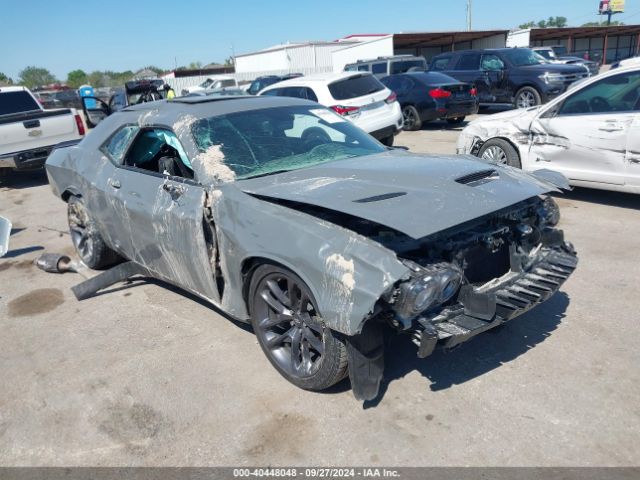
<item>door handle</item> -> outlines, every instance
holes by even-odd
[[[611,132],[621,131],[624,130],[624,126],[621,125],[615,122],[609,122],[599,128],[600,131]]]
[[[121,184],[119,180],[115,179],[110,179],[109,182],[110,186],[115,189],[117,189],[121,188]]]

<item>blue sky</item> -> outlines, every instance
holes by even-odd
[[[95,70],[132,70],[151,64],[166,68],[198,61],[205,63],[216,61],[221,62],[231,55],[232,47],[237,55],[288,41],[335,39],[353,33],[384,33],[464,29],[466,0],[367,0],[273,0],[269,1],[197,0],[167,2],[163,0],[86,0],[82,1],[60,0],[53,2],[42,0],[0,0],[0,71],[15,79],[22,68],[33,65],[47,68],[63,80],[71,69],[80,68],[88,72]],[[568,18],[571,26],[595,20],[598,0],[473,0],[473,29],[509,28],[525,22],[560,15]],[[627,12],[614,18],[629,23],[640,23],[640,0],[627,0]]]

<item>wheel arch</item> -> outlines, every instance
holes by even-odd
[[[68,202],[71,196],[80,197],[81,199],[83,195],[81,193],[79,189],[73,186],[69,186],[65,188],[65,189],[61,194],[60,196],[63,201]]]
[[[500,140],[505,141],[511,145],[515,150],[518,156],[518,158],[522,163],[522,156],[520,148],[517,143],[510,138],[505,136],[494,136],[484,141],[478,150],[478,157],[480,157],[480,152],[484,146],[489,142],[493,140]]]

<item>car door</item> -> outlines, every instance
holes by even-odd
[[[631,126],[637,116],[637,106],[640,83],[640,72],[628,72],[606,77],[576,90],[562,101],[552,106],[533,122],[531,130],[532,134],[531,157],[534,161],[549,163],[548,167],[561,172],[570,179],[589,182],[623,185],[628,171],[626,167],[627,163],[628,138],[632,131]]]
[[[491,90],[492,86],[487,72],[482,71],[480,67],[481,58],[481,54],[477,52],[461,53],[452,73],[447,70],[447,74],[463,82],[474,84],[477,89],[480,102],[493,102],[493,97]]]
[[[204,210],[206,191],[193,177],[190,161],[175,134],[165,127],[141,129],[126,154],[112,184],[115,210],[118,214],[120,227],[130,235],[130,240],[126,247],[128,258],[144,266],[167,281],[215,302],[220,299],[215,285],[208,245],[205,236],[205,226]],[[181,168],[176,168],[177,162],[182,162]],[[173,165],[169,173],[167,165]]]
[[[501,101],[511,96],[507,92],[505,84],[506,71],[504,62],[495,54],[483,54],[481,57],[481,64],[480,68],[483,76],[481,83],[486,86],[487,90],[489,96],[493,97],[494,101]]]
[[[626,174],[625,176],[626,184],[639,189],[638,193],[640,193],[640,100],[636,105],[636,112],[631,125],[627,139],[626,164]]]

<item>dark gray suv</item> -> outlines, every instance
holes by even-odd
[[[580,65],[552,64],[540,55],[527,48],[505,48],[485,50],[471,50],[441,54],[433,58],[429,70],[444,73],[463,82],[475,84],[481,104],[504,103],[511,103],[517,108],[526,108],[542,104],[565,92],[569,85],[590,76],[588,70]]]

